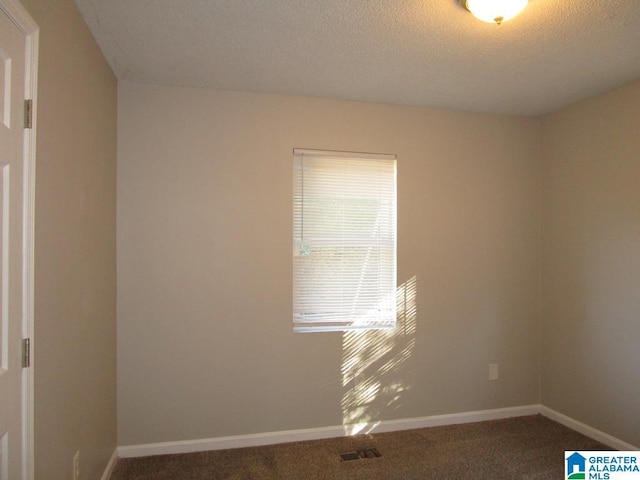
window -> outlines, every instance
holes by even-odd
[[[305,332],[392,328],[396,324],[396,156],[294,149],[293,235],[293,317],[294,331]]]

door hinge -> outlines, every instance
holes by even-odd
[[[30,367],[30,360],[31,354],[30,339],[26,338],[22,340],[22,368],[26,368]]]
[[[33,100],[29,99],[24,101],[24,128],[26,129],[30,129],[32,128],[33,104]]]

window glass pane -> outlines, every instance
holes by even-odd
[[[293,240],[294,288],[294,329],[298,331],[320,331],[362,328],[387,328],[395,325],[396,249],[396,159],[367,158],[359,153],[357,157],[329,152],[294,155],[294,236]]]

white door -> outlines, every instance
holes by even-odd
[[[25,428],[29,415],[25,394],[29,378],[23,371],[23,361],[22,357],[25,314],[30,297],[25,274],[29,250],[25,227],[28,222],[25,207],[29,202],[25,197],[25,180],[29,166],[25,150],[29,138],[25,132],[25,101],[28,85],[26,81],[28,43],[24,31],[9,16],[7,2],[2,1],[0,13],[0,480],[13,480],[26,478],[29,474],[25,455],[29,448],[24,438],[30,435]]]

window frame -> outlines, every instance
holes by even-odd
[[[294,181],[293,198],[293,330],[300,333],[362,330],[395,328],[397,312],[396,301],[397,275],[397,155],[377,154],[295,148],[293,152]],[[309,202],[309,194],[304,187],[306,174],[308,183],[313,178],[321,184],[321,194],[313,197],[321,219],[335,205],[350,212],[341,223],[334,220],[326,222],[329,227],[340,224],[341,232],[321,237],[307,233],[304,227],[305,221],[314,218],[318,227],[326,224],[305,212],[305,202]],[[341,279],[335,283],[348,290],[356,283],[365,284],[366,293],[357,299],[330,291],[339,289],[323,285],[336,277]],[[314,261],[301,259],[323,249],[330,252],[319,253],[316,262],[329,266],[326,274],[305,272],[313,270]],[[312,171],[304,161],[313,161],[317,167],[325,161],[324,169],[332,173],[315,173],[319,177],[310,177]],[[320,313],[326,306],[325,301],[337,306],[336,313]],[[379,280],[375,280],[374,269],[369,263],[375,265],[382,274]],[[338,172],[340,167],[330,167],[332,162],[337,164],[344,162],[343,173]],[[345,182],[342,197],[337,192],[341,185],[335,178]],[[319,293],[308,293],[320,283]],[[366,183],[367,178],[376,178],[375,182]],[[364,232],[349,233],[362,227]],[[352,279],[343,280],[348,276],[358,278],[357,282]],[[366,251],[366,260],[358,259]],[[320,298],[315,306],[314,295]],[[382,217],[383,228],[378,226]],[[373,229],[382,232],[374,235]],[[377,176],[370,173],[377,169]],[[343,273],[348,268],[350,275]],[[353,308],[357,301],[359,308]],[[375,215],[375,223],[370,220]],[[350,191],[348,185],[354,186]]]

